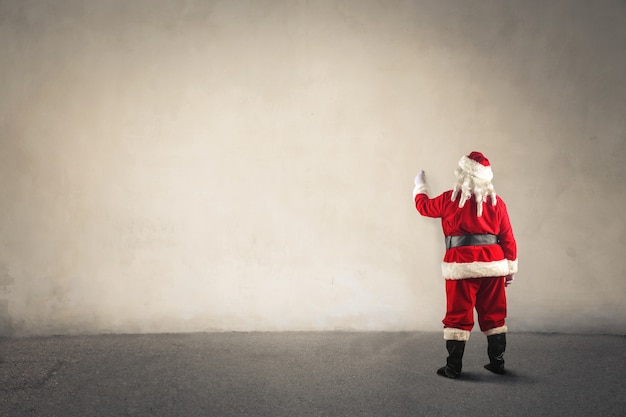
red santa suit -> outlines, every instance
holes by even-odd
[[[446,250],[442,265],[442,272],[446,282],[447,307],[444,321],[444,339],[466,341],[474,324],[474,307],[478,313],[479,327],[488,336],[506,332],[506,301],[505,284],[512,280],[513,274],[517,272],[517,248],[505,203],[500,197],[496,196],[491,184],[492,174],[488,160],[477,151],[461,158],[457,172],[459,179],[457,187],[434,198],[429,198],[427,186],[416,178],[414,193],[415,206],[420,215],[441,219],[443,233],[446,238]],[[477,183],[482,190],[477,197],[472,190]]]

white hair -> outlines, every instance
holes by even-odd
[[[473,194],[475,196],[477,207],[477,213],[478,217],[482,216],[483,205],[486,201],[487,197],[490,197],[492,206],[497,205],[496,193],[491,180],[481,179],[465,171],[461,168],[457,168],[455,172],[457,180],[450,200],[455,201],[460,192],[459,208],[463,208],[468,198],[469,200]]]

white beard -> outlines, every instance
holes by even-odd
[[[455,201],[458,195],[460,194],[459,207],[462,208],[468,199],[470,199],[473,194],[475,196],[477,207],[477,213],[478,217],[482,216],[483,206],[487,199],[487,197],[490,197],[492,206],[496,206],[497,202],[495,190],[491,181],[489,180],[480,179],[468,173],[460,168],[457,168],[455,172],[457,176],[457,180],[450,200]]]

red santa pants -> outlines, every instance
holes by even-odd
[[[507,312],[506,304],[505,277],[495,277],[493,278],[473,278],[454,280],[446,280],[446,288],[447,304],[446,315],[443,321],[444,328],[457,329],[470,332],[474,325],[474,307],[477,312],[480,329],[484,332],[504,326]]]

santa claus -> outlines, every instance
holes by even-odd
[[[416,209],[422,216],[440,218],[445,240],[446,250],[442,265],[442,272],[445,279],[447,304],[443,332],[448,354],[446,366],[439,368],[436,372],[442,376],[455,379],[461,374],[464,349],[474,324],[474,309],[476,309],[480,328],[487,337],[489,362],[484,368],[497,374],[505,373],[503,356],[506,346],[506,321],[507,307],[505,287],[511,284],[518,267],[516,243],[505,204],[495,192],[492,182],[493,174],[489,160],[481,152],[472,152],[459,160],[459,166],[456,170],[457,181],[454,188],[430,199],[424,171],[417,174],[413,194]]]

